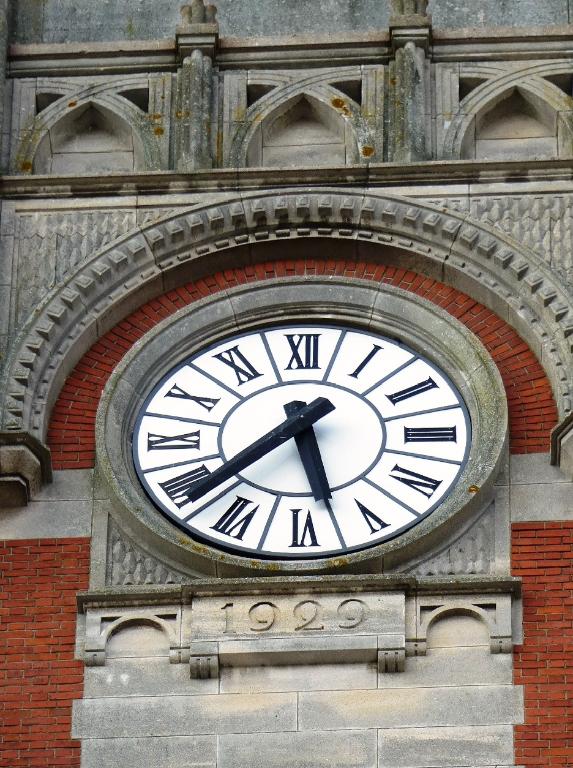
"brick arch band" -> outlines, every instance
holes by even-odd
[[[95,419],[101,393],[115,367],[133,345],[162,320],[197,300],[245,283],[292,276],[332,275],[364,279],[401,288],[433,302],[461,322],[480,339],[499,369],[508,398],[510,433],[510,449],[514,454],[548,451],[550,430],[557,424],[558,414],[548,378],[531,349],[506,322],[490,310],[464,293],[436,280],[403,268],[345,259],[308,259],[280,260],[226,270],[185,284],[145,303],[101,337],[84,355],[70,374],[61,390],[51,415],[48,431],[48,443],[51,449],[54,469],[90,468],[95,464]]]

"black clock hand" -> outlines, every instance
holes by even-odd
[[[315,500],[317,501],[324,500],[326,504],[332,496],[313,426],[310,426],[305,430],[295,435],[295,442]],[[285,413],[289,416],[296,414],[307,404],[303,401],[293,401],[284,405]]]
[[[225,481],[243,470],[296,435],[312,426],[316,421],[334,410],[335,406],[327,398],[319,397],[299,410],[296,414],[290,416],[284,421],[250,445],[206,477],[194,482],[186,496],[191,501],[195,501]]]

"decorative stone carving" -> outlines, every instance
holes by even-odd
[[[129,77],[117,80],[110,85],[109,80],[92,82],[79,88],[74,81],[61,80],[49,88],[51,92],[61,93],[61,97],[36,114],[31,114],[20,127],[17,149],[12,152],[12,172],[29,174],[33,172],[38,159],[42,159],[45,152],[51,152],[52,132],[90,108],[100,112],[131,135],[133,141],[134,161],[138,170],[157,170],[166,166],[169,137],[169,121],[165,118],[169,113],[169,90],[167,78],[161,76],[153,78]],[[121,94],[138,88],[150,90],[150,108],[156,107],[162,111],[145,112]],[[151,92],[165,90],[158,102]]]
[[[107,563],[106,583],[111,586],[154,584],[172,584],[181,583],[186,579],[183,575],[169,568],[155,558],[146,553],[126,537],[120,529],[110,520],[108,530]]]
[[[324,119],[345,126],[345,163],[380,162],[383,158],[384,69],[380,67],[346,67],[322,69],[309,72],[252,72],[246,77],[240,73],[225,73],[224,85],[225,95],[225,108],[223,119],[224,165],[235,167],[264,165],[262,148],[276,120],[282,120],[299,101],[305,100],[323,114]],[[336,86],[341,82],[361,84],[362,100],[360,104]],[[248,107],[247,91],[249,87],[260,87],[267,91]],[[302,152],[305,145],[301,143],[299,147]],[[296,149],[292,156],[296,158]]]
[[[84,661],[87,666],[103,666],[106,662],[106,650],[108,642],[112,635],[129,626],[138,625],[150,625],[164,632],[169,642],[169,663],[180,663],[187,662],[189,658],[189,648],[181,646],[182,622],[182,611],[180,605],[162,605],[158,606],[130,607],[125,606],[109,610],[98,608],[91,609],[87,613],[85,626],[84,651]]]
[[[26,505],[40,489],[43,483],[52,482],[52,473],[49,449],[28,433],[17,432],[0,432],[0,508],[20,507]]]
[[[415,564],[406,567],[405,572],[415,574],[419,576],[443,576],[459,574],[487,574],[492,572],[495,559],[495,527],[492,519],[494,507],[492,504],[473,524],[456,539],[447,543],[440,551],[419,561]]]
[[[135,211],[116,209],[112,210],[40,211],[20,213],[16,220],[19,231],[17,258],[17,269],[19,290],[17,299],[16,316],[17,322],[23,320],[53,286],[64,282],[69,273],[75,270],[100,248],[132,230],[136,224]]]
[[[398,576],[346,576],[329,578],[327,582],[306,577],[295,577],[287,582],[267,577],[243,581],[235,579],[211,579],[192,585],[164,590],[108,590],[79,595],[79,608],[86,616],[85,625],[80,624],[80,638],[86,665],[99,666],[105,665],[108,642],[112,635],[131,625],[151,626],[162,631],[169,642],[169,663],[189,663],[191,679],[210,679],[218,676],[221,667],[237,666],[376,663],[381,674],[404,672],[407,656],[425,655],[428,632],[434,622],[452,615],[468,615],[482,622],[488,631],[491,653],[510,652],[512,645],[512,598],[519,594],[519,581],[515,579],[479,579],[468,577],[455,580],[426,579]]]
[[[510,653],[512,649],[512,636],[511,595],[493,591],[463,595],[446,595],[447,587],[444,583],[442,592],[437,589],[434,594],[419,594],[414,602],[407,605],[406,636],[406,656],[426,655],[428,631],[433,623],[442,617],[450,615],[469,615],[485,623],[489,633],[491,653]]]
[[[204,0],[192,0],[191,4],[183,5],[180,10],[181,16],[184,24],[188,25],[201,24],[212,24],[216,23],[217,9],[215,5],[209,4],[205,5]]]

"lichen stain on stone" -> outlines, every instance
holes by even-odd
[[[361,154],[365,157],[371,157],[374,153],[374,148],[370,146],[363,146],[361,150]]]
[[[351,114],[346,102],[342,99],[337,97],[331,100],[332,106],[341,111],[343,115],[349,117]]]
[[[468,488],[468,492],[472,494],[479,492],[480,488],[476,485],[472,485]]]
[[[164,134],[164,128],[160,126],[158,126],[154,128],[154,134],[158,136],[160,136]]]
[[[20,167],[21,171],[26,173],[31,172],[33,167],[32,163],[28,161],[25,161],[21,163]]]
[[[77,100],[73,100],[69,102],[68,103],[68,107],[72,108],[76,106],[77,106]]]
[[[129,17],[127,22],[126,29],[126,36],[129,38],[133,39],[135,36],[135,28],[133,22],[133,18]]]
[[[188,110],[177,110],[175,114],[175,118],[179,120],[190,117],[190,111]]]

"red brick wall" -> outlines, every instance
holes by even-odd
[[[67,379],[54,408],[48,434],[54,469],[93,467],[95,453],[94,436],[95,416],[101,392],[114,367],[137,340],[163,319],[196,300],[236,285],[289,275],[328,274],[362,278],[399,287],[422,296],[440,306],[463,323],[478,336],[498,366],[506,389],[509,407],[511,449],[514,454],[549,451],[549,435],[557,420],[557,412],[549,382],[537,360],[527,345],[510,326],[492,312],[465,294],[437,281],[407,270],[382,265],[360,262],[300,259],[267,263],[219,272],[211,277],[188,283],[147,303],[108,332],[87,352]]]
[[[516,647],[514,660],[515,684],[524,685],[525,701],[525,724],[515,728],[516,764],[548,768],[571,768],[573,764],[573,522],[521,523],[512,525],[512,556],[513,574],[523,579],[524,645]]]
[[[0,767],[5,768],[31,768],[38,765],[47,768],[80,766],[80,743],[71,740],[71,701],[83,696],[83,663],[74,659],[76,612],[76,592],[88,587],[89,555],[89,538],[0,541]]]

